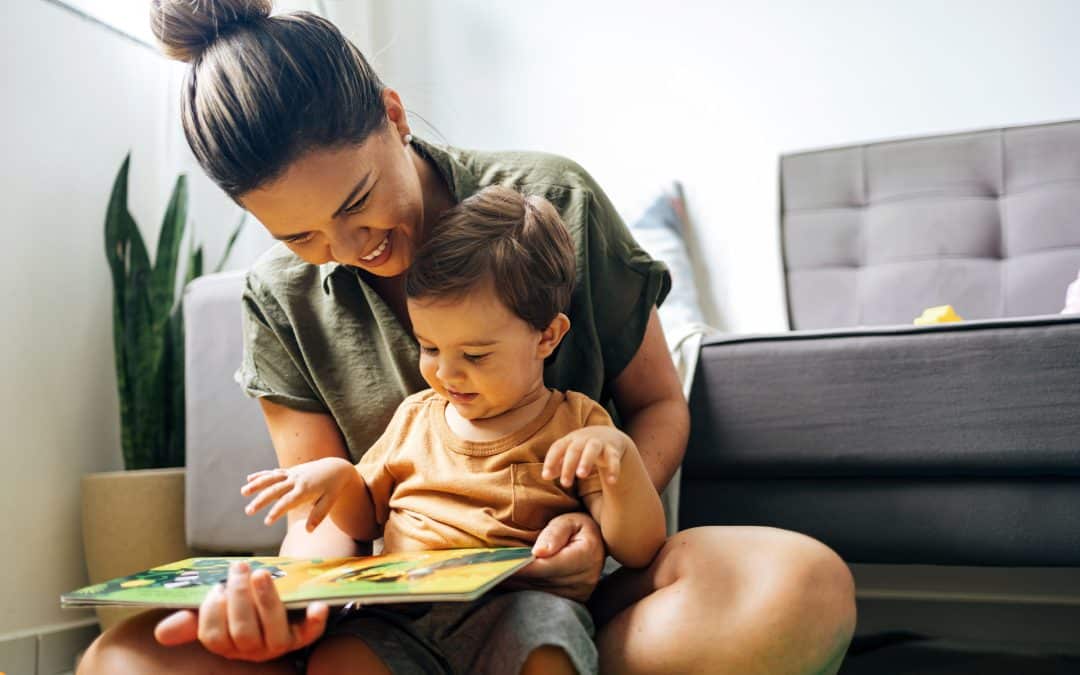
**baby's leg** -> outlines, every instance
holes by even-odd
[[[334,635],[323,640],[316,646],[308,662],[307,675],[345,675],[351,673],[362,673],[366,675],[392,675],[391,671],[372,649],[361,639],[350,635]]]
[[[451,671],[444,656],[432,642],[428,634],[430,627],[425,619],[430,613],[430,605],[419,603],[404,605],[379,605],[346,611],[328,628],[326,636],[317,644],[308,661],[307,671],[308,675],[390,675],[448,675]]]
[[[545,645],[536,649],[529,654],[521,670],[521,675],[576,675],[576,670],[568,654],[562,648],[551,645]]]
[[[543,591],[525,590],[504,593],[496,592],[478,601],[471,607],[455,608],[452,603],[439,603],[430,618],[430,624],[444,627],[434,632],[442,650],[451,662],[453,671],[482,675],[503,675],[507,673],[577,673],[581,675],[594,675],[597,671],[597,650],[592,638],[594,630],[588,611],[579,603]]]

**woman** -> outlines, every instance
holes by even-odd
[[[183,93],[182,118],[189,145],[208,175],[282,242],[252,267],[245,296],[245,358],[238,377],[248,394],[259,398],[281,467],[328,456],[360,458],[406,395],[423,388],[400,281],[417,246],[440,213],[478,188],[497,183],[545,197],[555,205],[574,236],[580,281],[569,311],[573,329],[545,369],[545,379],[559,389],[575,389],[608,404],[637,444],[657,489],[664,487],[681,461],[688,432],[688,412],[655,312],[669,285],[666,269],[639,250],[599,186],[578,166],[562,158],[528,153],[481,153],[438,147],[413,138],[400,96],[382,84],[358,51],[329,22],[309,14],[270,17],[267,0],[154,0],[151,22],[167,54],[193,64]],[[854,627],[853,587],[848,569],[834,553],[808,537],[768,528],[716,527],[691,529],[670,538],[648,569],[619,571],[598,583],[604,554],[597,527],[586,514],[566,514],[551,522],[539,536],[536,562],[525,571],[560,595],[589,600],[597,620],[602,671],[616,672],[836,673]],[[79,672],[296,672],[298,659],[306,659],[307,672],[382,672],[361,638],[340,624],[325,638],[328,610],[316,604],[291,622],[265,574],[233,569],[225,591],[210,595],[197,613],[146,613],[104,634],[88,651]],[[327,521],[308,534],[303,513],[291,516],[281,554],[304,557],[357,554],[356,544]]]

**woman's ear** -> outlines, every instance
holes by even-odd
[[[403,137],[411,132],[410,131],[406,112],[399,94],[393,88],[387,87],[383,89],[382,96],[385,109],[388,120],[395,128],[399,137]]]
[[[545,359],[554,352],[569,329],[570,325],[568,317],[563,313],[559,313],[552,320],[546,328],[542,331],[538,347],[538,355],[541,359]]]

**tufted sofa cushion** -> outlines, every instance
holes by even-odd
[[[1080,121],[850,146],[783,156],[780,165],[782,242],[788,294],[789,321],[793,329],[910,323],[926,307],[951,303],[966,320],[1059,313],[1063,292],[1080,267]]]

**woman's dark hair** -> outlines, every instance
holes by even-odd
[[[182,126],[192,151],[207,174],[233,199],[283,174],[290,164],[309,150],[361,143],[385,123],[384,85],[355,46],[329,21],[307,12],[270,16],[271,0],[151,0],[151,27],[166,56],[191,64],[184,83],[181,105]]]
[[[457,299],[485,283],[492,283],[494,291],[506,307],[537,330],[545,330],[558,313],[567,312],[575,280],[575,254],[571,236],[553,205],[540,196],[528,196],[498,185],[485,188],[447,210],[433,226],[430,236],[418,250],[405,278],[406,296],[418,299]]]

